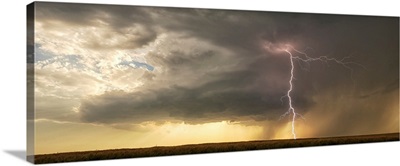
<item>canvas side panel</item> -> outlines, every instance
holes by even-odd
[[[26,19],[27,23],[27,150],[26,148],[27,161],[34,163],[34,134],[35,136],[34,127],[34,119],[35,115],[34,102],[34,80],[35,82],[34,75],[34,20],[35,22],[34,17],[35,3],[30,3],[32,4],[27,5],[27,15]]]

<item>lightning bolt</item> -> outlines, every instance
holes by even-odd
[[[284,114],[292,113],[292,126],[291,124],[292,130],[292,134],[294,139],[296,139],[295,124],[296,114],[294,107],[293,109],[292,100],[290,94],[293,89],[294,70],[294,66],[293,57],[292,53],[286,49],[284,51],[288,53],[290,56],[291,69],[290,72],[291,76],[290,74],[289,86],[290,85],[286,95],[289,101],[289,110]]]
[[[362,65],[348,60],[352,57],[348,56],[341,59],[338,59],[326,56],[321,56],[314,58],[309,56],[304,52],[306,51],[300,51],[296,49],[292,46],[287,44],[282,47],[282,45],[274,45],[270,43],[269,43],[264,47],[268,50],[272,52],[285,52],[289,55],[290,59],[291,68],[290,71],[289,88],[285,96],[281,96],[281,100],[283,104],[283,97],[287,97],[289,105],[288,111],[281,115],[281,119],[287,116],[291,116],[291,131],[293,138],[293,139],[297,139],[296,133],[295,122],[297,118],[298,117],[302,117],[300,118],[305,119],[302,115],[296,112],[294,106],[293,108],[291,93],[293,90],[293,80],[295,79],[294,74],[295,67],[294,62],[294,60],[297,60],[301,66],[301,63],[299,62],[303,62],[309,65],[309,63],[314,61],[318,61],[326,63],[333,62],[342,66],[351,71],[351,79],[353,82],[353,86],[355,86],[355,81],[353,77],[354,70],[351,67],[351,65],[356,65],[361,67],[365,69],[366,68]],[[298,54],[298,56],[294,56],[293,52]]]

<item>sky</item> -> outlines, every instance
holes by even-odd
[[[309,138],[399,132],[399,17],[354,16],[221,10],[120,6],[50,3],[36,2],[34,43],[28,43],[28,50],[34,50],[34,58],[28,57],[28,63],[34,65],[35,79],[34,97],[35,105],[35,154],[90,150],[163,146],[215,142],[281,139],[292,139],[290,116],[281,117],[288,109],[288,102],[285,96],[289,88],[291,64],[289,55],[280,49],[289,45],[292,52],[296,49],[312,57],[324,56],[350,62],[345,66],[331,61],[323,62],[318,61],[307,63],[295,60],[293,87],[291,94],[293,107],[304,117],[295,120],[297,138]],[[300,52],[293,56],[304,57]]]

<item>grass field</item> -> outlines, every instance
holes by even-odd
[[[269,140],[255,141],[241,142],[219,143],[196,144],[176,146],[169,146],[161,147],[163,146],[145,148],[127,149],[122,149],[102,150],[96,151],[74,152],[50,154],[38,155],[34,156],[36,164],[67,162],[112,159],[132,158],[141,157],[162,156],[173,155],[194,154],[205,153],[238,151],[251,150],[273,149],[280,148],[302,147],[345,144],[362,143],[390,141],[399,141],[399,133],[393,133],[389,134],[370,135],[356,136],[339,137],[321,138],[312,138],[292,140],[293,139],[281,140]]]

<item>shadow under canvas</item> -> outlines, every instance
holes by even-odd
[[[7,150],[3,151],[19,159],[26,161],[27,157],[26,156],[26,151],[24,150]]]

